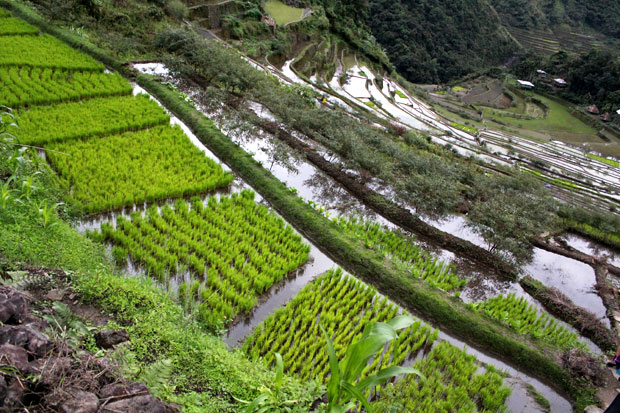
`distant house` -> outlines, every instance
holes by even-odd
[[[559,87],[563,87],[562,88],[567,86],[567,84],[565,80],[560,78],[555,78],[553,81],[555,86]]]
[[[587,111],[591,114],[598,115],[600,112],[597,106],[593,104],[593,105],[588,106]]]
[[[609,112],[605,112],[601,117],[601,121],[606,122],[611,122],[611,114]]]
[[[534,88],[535,86],[532,82],[521,80],[517,80],[518,84],[521,89],[526,89],[530,90]]]
[[[547,72],[541,69],[539,69],[536,71],[538,76],[541,78],[546,78],[547,76]]]

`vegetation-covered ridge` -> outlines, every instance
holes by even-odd
[[[210,197],[205,206],[200,198],[194,198],[190,203],[180,200],[174,203],[174,209],[166,205],[159,211],[156,206],[149,208],[144,217],[140,212],[132,213],[130,219],[118,217],[115,228],[109,223],[102,224],[101,233],[104,241],[111,241],[115,246],[112,252],[118,264],[125,265],[128,254],[135,262],[142,264],[150,275],[163,282],[189,269],[191,281],[181,281],[178,288],[179,299],[186,309],[195,309],[199,319],[212,329],[230,323],[238,313],[249,313],[256,303],[258,296],[266,291],[274,284],[296,270],[307,261],[310,248],[301,239],[282,219],[254,201],[254,195],[250,190],[229,196]]]
[[[438,0],[412,1],[370,0],[368,4],[368,22],[373,34],[384,48],[398,72],[411,82],[422,83],[439,83],[459,78],[469,73],[501,64],[517,50],[517,44],[502,26],[498,16],[485,0],[460,0],[447,2]]]

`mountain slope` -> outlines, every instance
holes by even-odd
[[[498,16],[486,0],[456,0],[448,2],[439,0],[369,0],[368,23],[374,35],[386,51],[392,62],[399,72],[409,80],[415,82],[443,82],[458,78],[470,72],[503,63],[518,47],[502,26]]]
[[[592,29],[611,37],[620,38],[620,2],[615,0],[490,0],[490,2],[500,16],[504,24],[523,29],[535,28],[546,29],[559,25],[567,25],[574,29]]]

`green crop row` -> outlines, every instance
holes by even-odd
[[[71,189],[72,197],[90,212],[118,209],[135,204],[170,198],[176,198],[209,192],[229,185],[235,177],[221,169],[220,165],[205,156],[203,152],[191,143],[180,127],[165,125],[142,131],[110,136],[104,139],[100,138],[54,143],[47,146],[51,151],[47,152],[48,159]]]
[[[104,66],[90,57],[68,46],[64,43],[49,35],[44,34],[39,36],[0,36],[0,66],[26,66],[59,69],[86,70],[103,71]]]
[[[11,66],[9,67],[0,67],[0,105],[15,108],[27,105],[34,105],[58,103],[77,100],[83,98],[125,95],[131,94],[132,88],[128,81],[118,74],[106,74],[99,72],[88,71],[82,72],[36,68],[26,66],[22,67]]]
[[[384,298],[380,298],[376,291],[354,278],[343,275],[342,269],[330,271],[307,285],[286,307],[278,309],[270,316],[245,341],[243,349],[254,361],[262,356],[268,364],[274,362],[274,353],[278,352],[283,356],[285,371],[297,375],[303,380],[316,379],[325,382],[329,372],[328,356],[319,324],[324,328],[332,338],[337,355],[342,358],[348,345],[360,337],[365,326],[372,322],[379,321],[384,322],[391,319],[398,314],[398,308]],[[382,356],[378,356],[366,368],[363,374],[368,375],[388,366],[402,364],[405,360],[414,356],[421,350],[431,345],[439,332],[418,321],[401,333],[397,339],[391,342],[389,347]]]
[[[375,411],[401,411],[426,413],[445,412],[502,412],[506,410],[505,402],[511,392],[510,388],[503,385],[503,376],[489,365],[483,373],[479,372],[480,367],[474,357],[444,341],[436,345],[428,356],[415,363],[413,367],[419,370],[427,379],[423,381],[414,376],[407,376],[393,384],[379,390],[379,399],[375,404]],[[400,404],[394,407],[394,403]]]
[[[254,201],[254,193],[248,190],[242,193],[220,198],[210,197],[205,206],[199,197],[192,198],[191,204],[179,199],[175,204],[174,209],[167,205],[158,210],[156,206],[149,208],[145,216],[138,212],[131,214],[131,219],[118,217],[115,230],[108,222],[101,226],[102,238],[115,244],[115,256],[123,260],[129,254],[134,261],[142,264],[148,272],[161,280],[189,270],[194,282],[182,282],[179,287],[179,298],[185,308],[192,308],[198,303],[198,317],[212,327],[231,320],[240,312],[247,313],[254,307],[257,297],[266,291],[275,283],[296,270],[307,261],[310,249],[294,231],[282,219]]]
[[[33,26],[18,18],[10,17],[6,17],[0,16],[0,36],[15,35],[35,35],[39,33],[39,29],[37,27]]]
[[[4,9],[0,8],[0,18],[11,17],[12,15],[9,11]]]
[[[525,297],[516,297],[515,293],[511,293],[507,295],[500,295],[481,302],[471,304],[472,307],[479,311],[483,312],[490,317],[499,321],[509,326],[520,334],[530,334],[537,338],[547,341],[561,349],[569,349],[577,347],[582,348],[586,348],[584,344],[578,340],[578,335],[571,332],[561,325],[552,317],[547,314],[540,314],[532,304],[528,302]]]
[[[426,281],[430,284],[446,291],[454,291],[457,296],[467,281],[458,278],[450,264],[445,264],[415,244],[415,239],[400,232],[393,231],[379,224],[354,217],[345,218],[339,217],[334,219],[335,223],[346,232],[350,233],[362,240],[367,248],[380,251],[385,257],[401,261],[413,275]]]
[[[71,139],[110,135],[131,131],[135,131],[158,125],[169,124],[170,117],[158,104],[146,95],[142,94],[135,97],[129,96],[98,98],[84,101],[45,106],[38,106],[27,109],[19,110],[17,114],[20,129],[19,133],[21,141],[26,144],[42,145],[48,143],[65,141]]]
[[[617,168],[620,168],[620,162],[617,161],[612,159],[597,155],[592,153],[588,153],[587,156],[590,158],[606,164]]]

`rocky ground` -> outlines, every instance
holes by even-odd
[[[95,333],[86,325],[94,322],[100,324],[105,323],[105,318],[93,308],[81,305],[67,286],[65,275],[62,271],[50,271],[40,268],[29,268],[12,274],[25,281],[19,285],[11,279],[10,273],[4,273],[5,280],[0,287],[0,384],[0,412],[57,412],[88,413],[103,412],[107,413],[130,412],[169,413],[180,411],[177,407],[165,404],[151,394],[144,384],[124,380],[117,366],[103,357],[96,357],[84,349],[84,342],[96,343],[94,348],[108,349],[127,341],[129,337],[124,330],[101,330]],[[16,289],[8,284],[18,285]]]

